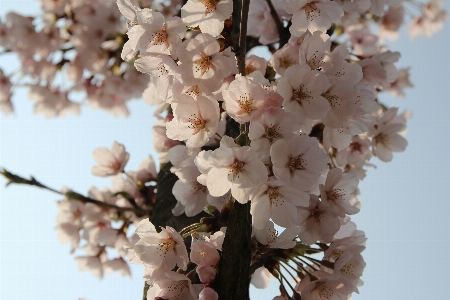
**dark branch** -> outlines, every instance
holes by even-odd
[[[6,185],[15,184],[22,184],[39,187],[53,192],[64,196],[71,200],[79,201],[85,203],[91,203],[97,206],[115,210],[119,212],[131,211],[137,214],[135,215],[141,216],[145,215],[147,212],[141,208],[137,207],[121,207],[94,199],[84,196],[71,190],[64,193],[49,187],[41,183],[31,176],[30,179],[26,179],[19,176],[10,172],[4,169],[0,172],[8,181]]]

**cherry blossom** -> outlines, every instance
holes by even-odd
[[[168,271],[163,275],[157,278],[152,284],[151,288],[148,289],[147,295],[147,299],[180,299],[193,300],[197,299],[197,296],[189,278],[182,274],[176,272]]]
[[[82,104],[121,116],[129,116],[128,101],[137,98],[154,107],[153,146],[160,155],[160,172],[151,157],[144,158],[139,168],[125,170],[129,157],[124,145],[114,142],[111,149],[99,147],[92,153],[96,162],[91,174],[104,177],[113,175],[110,187],[91,187],[85,195],[63,187],[60,192],[65,199],[58,203],[57,229],[60,242],[69,244],[81,271],[87,270],[98,277],[114,272],[130,277],[129,263],[143,264],[144,278],[148,286],[147,299],[218,299],[225,269],[234,265],[251,266],[252,274],[238,271],[227,279],[252,277],[252,284],[263,289],[275,275],[280,283],[280,300],[301,298],[305,300],[330,299],[347,300],[362,284],[366,235],[348,217],[360,211],[358,182],[366,176],[372,155],[385,162],[393,160],[393,152],[404,151],[408,143],[404,137],[409,113],[400,114],[381,96],[387,92],[403,97],[405,88],[411,86],[409,69],[396,67],[401,53],[391,51],[385,40],[395,40],[404,24],[409,23],[410,36],[429,35],[441,29],[447,16],[441,0],[419,3],[400,0],[270,0],[251,0],[241,14],[235,10],[241,4],[228,0],[163,1],[143,0],[92,1],[41,0],[43,14],[31,17],[9,12],[0,24],[0,44],[5,53],[16,53],[21,67],[14,74],[0,70],[0,109],[6,114],[12,113],[16,88],[27,87],[36,112],[50,118],[79,113]],[[7,182],[33,185],[56,191],[32,178],[28,180],[2,169]],[[235,259],[248,258],[244,264],[223,264],[228,253]],[[230,254],[229,241],[249,246]],[[295,288],[286,286],[290,276],[297,284]],[[292,262],[298,267],[293,274],[284,270],[293,268]],[[246,20],[248,26],[242,37],[237,29],[244,29]],[[266,52],[252,52],[260,45]],[[152,222],[165,226],[156,229]]]
[[[270,154],[273,165],[273,171],[276,177],[284,181],[292,184],[304,191],[309,191],[317,181],[319,176],[328,168],[327,163],[328,159],[323,150],[319,148],[317,139],[303,135],[293,137],[290,141],[280,140],[274,143],[271,148]]]
[[[327,114],[330,109],[330,103],[322,95],[328,87],[329,83],[325,75],[315,70],[311,70],[308,65],[304,66],[295,65],[290,67],[286,70],[285,75],[280,80],[277,86],[277,90],[284,99],[283,105],[287,111],[297,114],[304,118],[317,119],[323,118]]]
[[[216,37],[221,33],[224,27],[224,21],[230,17],[233,11],[233,4],[231,0],[188,0],[181,10],[181,15],[187,26],[192,27],[199,26],[201,31]]]
[[[259,185],[253,193],[251,210],[253,225],[256,229],[263,229],[270,217],[275,224],[287,228],[298,224],[296,206],[309,206],[309,195],[306,193],[299,190],[293,186],[288,186],[281,181],[273,178],[270,178],[268,182]]]
[[[214,92],[220,88],[223,79],[231,74],[227,66],[231,63],[235,61],[235,57],[226,57],[219,52],[220,46],[218,42],[211,35],[202,33],[197,35],[195,38],[184,41],[182,45],[179,47],[177,52],[180,64],[177,71],[180,75],[183,84],[193,86],[198,85],[199,88],[208,92]]]
[[[208,203],[208,197],[210,197],[206,187],[197,181],[197,177],[201,174],[195,166],[193,167],[187,167],[183,168],[183,172],[178,173],[179,180],[174,184],[172,192],[175,197],[183,206],[185,212],[187,216],[194,216],[201,212],[206,204]]]
[[[132,59],[137,51],[142,55],[147,53],[156,54],[175,54],[175,50],[181,43],[186,31],[185,26],[180,18],[176,17],[169,17],[166,20],[162,14],[145,8],[136,12],[137,21],[139,25],[132,26],[127,33],[129,38],[122,51],[122,57],[124,60],[128,60]]]
[[[273,222],[267,222],[265,226],[261,229],[254,228],[254,232],[255,236],[261,244],[270,246],[270,248],[287,249],[293,248],[295,245],[295,238],[298,234],[300,230],[298,226],[292,226],[286,229],[280,234],[275,230]]]
[[[258,114],[262,108],[266,98],[266,94],[263,88],[258,84],[253,82],[246,77],[237,75],[235,80],[230,85],[227,90],[223,91],[222,94],[224,98],[224,108],[231,117],[241,124],[250,121],[252,117]]]
[[[92,168],[92,174],[98,176],[106,177],[107,176],[115,175],[123,171],[126,164],[127,164],[129,157],[129,153],[125,151],[125,146],[116,142],[114,142],[110,151],[106,147],[97,148],[93,153],[94,160],[99,164]]]
[[[341,169],[335,168],[328,172],[325,185],[320,184],[321,198],[323,203],[329,207],[332,212],[338,216],[343,217],[347,214],[351,215],[359,212],[361,206],[360,203],[354,194],[357,188],[359,182],[354,174],[342,173]]]
[[[302,299],[309,300],[317,299],[322,300],[328,299],[337,300],[344,300],[348,299],[348,295],[352,292],[344,278],[338,274],[330,274],[326,272],[322,271],[316,271],[311,274],[319,279],[313,281],[307,276],[296,286],[296,290],[301,293]]]
[[[250,192],[249,188],[254,187],[260,183],[266,181],[268,175],[267,170],[262,161],[258,159],[255,151],[248,146],[240,147],[234,147],[230,148],[221,144],[220,148],[213,151],[208,158],[208,163],[212,166],[207,175],[206,182],[210,195],[217,197],[222,196],[231,189],[231,193],[234,198],[241,203],[245,203],[249,200]]]
[[[144,219],[138,225],[136,231],[141,239],[134,245],[134,250],[138,258],[145,264],[149,265],[152,270],[148,275],[155,279],[165,272],[170,270],[177,265],[180,268],[185,270],[189,261],[187,251],[182,238],[181,235],[172,228],[168,226],[165,228],[161,228],[161,232],[158,233],[151,222],[147,219]]]
[[[326,243],[331,242],[335,233],[339,230],[340,224],[338,217],[331,212],[315,195],[310,195],[310,202],[308,207],[298,207],[297,209],[299,222],[301,229],[299,236],[302,242],[309,245],[320,241]]]
[[[167,136],[172,139],[181,141],[186,140],[186,146],[191,148],[196,147],[200,147],[206,144],[210,138],[216,133],[219,121],[219,107],[217,101],[200,95],[195,101],[192,97],[181,95],[177,99],[177,103],[171,105],[174,112],[174,119],[167,123]]]
[[[290,26],[290,31],[293,36],[299,36],[308,30],[311,32],[320,31],[325,32],[330,27],[332,23],[337,22],[343,15],[343,9],[336,3],[329,0],[303,0],[299,1],[293,0],[287,0],[287,4],[285,8],[288,13],[293,14],[291,28]]]
[[[294,136],[294,131],[300,128],[300,123],[294,114],[287,112],[280,108],[270,107],[264,111],[264,113],[251,121],[249,131],[249,137],[252,142],[251,146],[260,156],[263,159],[269,156],[270,152],[270,147],[278,140],[283,139],[288,139]]]

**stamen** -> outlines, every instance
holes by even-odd
[[[206,56],[204,53],[201,58],[193,62],[198,65],[195,68],[195,72],[200,72],[202,77],[212,66],[212,57],[210,56]]]
[[[231,177],[232,182],[233,180],[234,182],[235,178],[239,178],[239,173],[243,172],[244,170],[245,163],[244,163],[240,161],[235,160],[233,164],[230,166],[229,175],[231,175],[232,179]]]

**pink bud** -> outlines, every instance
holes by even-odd
[[[218,294],[212,289],[208,287],[202,290],[199,295],[199,300],[217,300],[218,298]]]
[[[220,257],[218,252],[214,245],[210,243],[204,242],[197,242],[192,245],[190,256],[191,261],[198,265],[203,265],[212,266],[216,265],[219,261]]]
[[[213,267],[204,265],[199,265],[196,270],[196,271],[199,276],[200,280],[203,284],[207,284],[214,280],[214,279],[216,275],[216,271]]]

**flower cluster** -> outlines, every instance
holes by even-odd
[[[164,18],[162,14],[151,9],[138,7],[126,0],[118,2],[119,8],[132,24],[122,54],[123,59],[133,61],[136,69],[153,76],[145,94],[151,95],[153,103],[169,111],[155,128],[157,149],[161,154],[161,162],[171,161],[171,171],[179,178],[171,190],[178,202],[171,212],[175,215],[197,216],[206,207],[223,213],[229,202],[250,203],[256,257],[268,256],[259,263],[280,279],[282,261],[276,249],[290,250],[292,260],[298,263],[296,270],[302,280],[292,291],[307,299],[314,296],[314,289],[328,289],[329,293],[347,295],[357,290],[365,263],[362,258],[364,236],[360,231],[358,240],[351,235],[340,236],[339,232],[352,225],[348,216],[360,212],[361,205],[357,197],[359,179],[364,178],[369,158],[376,156],[383,161],[391,161],[394,152],[403,151],[408,144],[402,135],[406,125],[406,117],[398,114],[397,109],[386,109],[377,101],[380,91],[394,91],[401,94],[409,82],[406,70],[398,71],[395,65],[401,54],[380,47],[377,37],[371,33],[369,14],[379,16],[380,31],[391,27],[387,22],[398,22],[392,14],[393,9],[400,10],[401,4],[368,3],[364,6],[334,1],[276,1],[270,7],[264,2],[251,1],[257,11],[269,10],[268,19],[277,13],[280,23],[289,20],[290,39],[278,47],[269,60],[253,55],[246,60],[244,73],[238,69],[233,53],[236,47],[226,28],[226,20],[231,17],[232,6],[230,1],[188,1],[181,9],[181,17]],[[146,266],[146,278],[150,283],[175,279],[167,273],[162,275],[159,269],[172,270],[175,265],[175,257],[166,269],[160,259],[157,265],[141,259]],[[258,31],[252,27],[259,18],[251,13],[249,17],[249,34],[261,34],[260,42],[271,43],[279,40],[271,31]],[[325,253],[319,268],[307,264],[301,249]],[[348,39],[348,44],[333,39],[333,32],[344,32]],[[234,123],[241,127],[239,138],[230,134],[227,130]],[[203,224],[198,230],[214,234],[219,229]],[[205,283],[199,275],[206,288],[214,287],[213,276]],[[145,249],[136,244],[133,250],[137,252]],[[183,283],[185,293],[193,290]],[[285,229],[280,235],[275,225]],[[312,246],[317,243],[323,246],[319,249]],[[334,248],[332,255],[325,251]],[[184,271],[187,266],[177,264]],[[156,297],[165,297],[160,291]]]
[[[93,186],[88,193],[87,198],[66,188],[61,193],[65,195],[65,199],[58,203],[59,212],[57,216],[57,223],[58,237],[61,243],[71,243],[71,253],[78,254],[75,258],[78,262],[80,271],[88,270],[97,277],[102,278],[104,273],[118,272],[127,276],[131,276],[130,269],[126,258],[127,252],[124,247],[134,244],[138,238],[137,234],[130,235],[130,228],[137,225],[153,202],[155,197],[155,183],[157,176],[155,164],[151,157],[144,160],[136,171],[123,171],[129,156],[122,144],[114,142],[111,151],[103,147],[95,150],[93,156],[98,164],[92,168],[92,174],[99,176],[112,176],[112,187],[99,189]],[[79,256],[80,250],[84,251],[84,255]],[[112,258],[115,253],[118,257]]]
[[[394,152],[403,152],[408,144],[404,137],[408,115],[379,102],[379,95],[384,92],[403,97],[405,87],[410,87],[409,69],[398,69],[396,65],[401,55],[384,45],[384,39],[395,40],[406,16],[404,1],[370,0],[353,1],[309,0],[242,0],[242,17],[237,18],[232,0],[189,0],[185,3],[123,0],[97,1],[42,1],[46,25],[37,32],[33,19],[10,13],[0,25],[0,46],[19,54],[23,73],[34,79],[28,96],[36,102],[35,111],[50,117],[78,112],[80,104],[69,99],[72,91],[85,91],[89,103],[117,114],[127,114],[126,101],[141,96],[149,105],[155,105],[158,122],[153,128],[155,149],[164,168],[159,179],[152,158],[146,159],[136,172],[124,171],[129,156],[123,145],[114,142],[111,149],[97,148],[93,154],[96,163],[91,172],[97,176],[112,176],[112,189],[91,188],[88,198],[69,190],[61,192],[67,197],[59,204],[58,227],[60,241],[72,243],[72,251],[82,247],[86,255],[77,257],[80,268],[101,277],[103,272],[118,271],[129,276],[129,268],[124,259],[144,265],[148,299],[187,299],[218,300],[221,263],[235,228],[231,218],[238,207],[248,207],[251,222],[238,229],[251,231],[248,251],[250,274],[238,274],[262,289],[273,276],[280,282],[281,295],[274,299],[348,299],[360,286],[365,263],[361,254],[365,247],[366,237],[349,218],[361,210],[358,185],[365,176],[373,156],[386,163],[392,160]],[[440,0],[418,5],[421,15],[413,18],[409,30],[412,37],[429,35],[439,29],[447,17]],[[176,203],[169,210],[174,225],[161,224],[157,197],[168,177],[175,182],[169,187]],[[0,72],[0,108],[7,113],[12,111],[11,99],[13,84],[9,77]],[[63,71],[74,86],[64,90],[55,85],[54,77]],[[266,45],[272,54],[266,58],[245,52],[258,45]],[[233,27],[238,19],[248,36],[240,36]],[[44,186],[36,181],[24,181],[10,175],[12,182]],[[114,248],[119,257],[111,260],[106,252]],[[136,229],[134,235],[126,235],[132,224]]]

